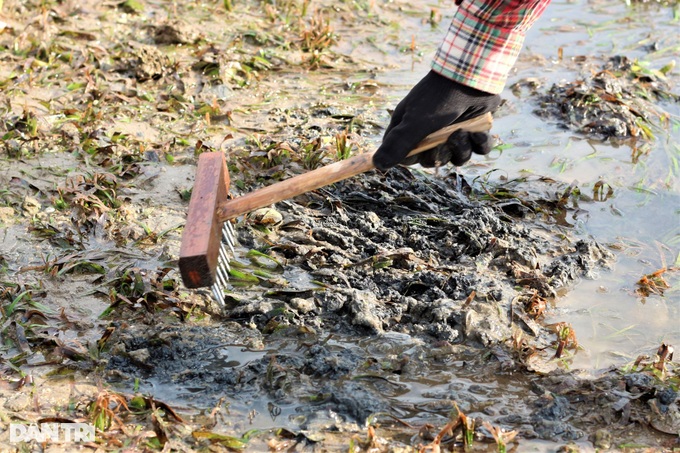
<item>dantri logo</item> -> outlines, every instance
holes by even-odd
[[[26,424],[12,423],[10,426],[10,443],[37,441],[41,443],[45,442],[62,443],[95,442],[95,429],[94,425],[85,423],[38,423]]]

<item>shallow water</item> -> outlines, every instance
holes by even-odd
[[[680,297],[677,271],[664,274],[671,287],[663,297],[654,296],[643,298],[635,294],[636,283],[642,276],[673,265],[680,259],[680,171],[677,166],[680,158],[680,105],[667,103],[662,106],[676,122],[673,127],[658,131],[650,152],[636,163],[632,161],[630,147],[592,141],[537,117],[532,112],[537,106],[530,96],[517,97],[507,87],[526,78],[539,78],[544,89],[561,80],[572,81],[578,79],[578,69],[568,60],[583,55],[605,59],[618,54],[648,62],[652,68],[660,68],[677,57],[679,51],[677,7],[654,4],[628,6],[620,0],[600,1],[553,1],[544,15],[528,33],[524,50],[502,96],[509,105],[495,120],[493,133],[511,147],[502,152],[495,152],[485,159],[476,158],[461,170],[468,180],[488,174],[488,182],[502,183],[501,177],[511,180],[528,175],[545,176],[564,183],[576,183],[583,193],[592,195],[593,187],[600,180],[614,187],[614,196],[603,202],[581,203],[578,218],[567,219],[578,234],[615,247],[617,262],[611,271],[604,270],[593,281],[582,281],[560,298],[547,317],[548,322],[565,321],[571,323],[584,350],[575,355],[572,366],[577,368],[598,369],[614,364],[621,365],[653,350],[662,342],[680,345]],[[402,70],[378,75],[378,80],[395,85],[394,102],[398,101],[429,67],[427,57],[414,63],[412,58],[402,57]],[[431,54],[448,24],[445,16],[436,32],[428,28],[418,36],[424,55]],[[558,48],[562,48],[562,62],[558,61]],[[677,94],[677,71],[674,89]]]
[[[219,398],[227,408],[217,430],[239,436],[252,428],[284,427],[312,435],[352,424],[347,432],[364,432],[367,415],[384,411],[420,426],[425,422],[443,426],[450,418],[454,401],[465,413],[514,429],[530,423],[536,411],[538,374],[508,371],[489,351],[450,348],[394,332],[347,336],[341,332],[331,338],[328,325],[318,333],[290,332],[260,336],[260,326],[234,309],[234,317],[224,322],[228,327],[244,326],[241,332],[221,331],[224,325],[181,324],[167,343],[177,347],[170,361],[156,340],[166,334],[134,323],[119,330],[123,336],[130,329],[127,351],[152,352],[153,373],[133,365],[120,350],[111,357],[112,369],[136,378],[107,381],[124,392],[139,384],[139,391],[188,411],[208,413]],[[635,294],[635,284],[640,277],[677,262],[680,243],[679,125],[680,105],[664,106],[677,122],[672,131],[659,131],[650,154],[633,163],[630,149],[588,140],[534,115],[535,97],[526,92],[517,97],[509,88],[502,94],[508,104],[497,115],[493,133],[510,148],[474,160],[460,170],[472,184],[499,184],[528,175],[549,177],[563,184],[575,183],[587,195],[600,180],[614,188],[613,197],[601,202],[584,201],[564,219],[570,231],[609,246],[618,256],[614,267],[565,291],[547,313],[547,322],[572,322],[582,348],[569,365],[592,372],[612,364],[624,365],[640,354],[652,354],[662,341],[678,346],[680,333],[676,325],[680,309],[677,271],[666,274],[672,286],[664,297],[654,296],[643,299]],[[370,148],[380,141],[379,131],[388,121],[387,113],[428,70],[429,61],[448,25],[451,3],[398,0],[365,8],[390,12],[385,17],[400,17],[398,26],[359,14],[354,19],[366,22],[365,37],[339,19],[335,25],[341,40],[333,50],[361,61],[361,73],[344,73],[345,69],[302,73],[298,67],[282,67],[283,76],[263,77],[252,91],[232,89],[220,84],[205,89],[199,96],[233,100],[235,142],[254,131],[272,132],[281,127],[271,109],[297,108],[306,111],[319,101],[318,88],[322,86],[332,108],[361,112],[363,106],[370,114],[356,146]],[[622,1],[555,1],[529,34],[527,45],[507,86],[529,77],[540,80],[544,92],[555,81],[577,79],[579,66],[570,59],[584,54],[594,58],[595,66],[615,54],[648,60],[657,69],[680,53],[673,7],[654,4],[630,7]],[[162,176],[125,193],[139,206],[158,206],[143,217],[153,231],[164,231],[183,222],[187,203],[167,194],[190,186],[193,164],[162,167]],[[90,290],[97,286],[86,276],[47,286],[50,304],[62,304],[92,319],[106,308],[108,300]],[[31,234],[18,224],[8,229],[2,240],[12,249],[5,255],[20,266],[35,264],[36,256],[25,252]],[[385,423],[381,434],[417,446],[417,428],[390,427]],[[293,266],[282,275],[294,287],[313,288],[312,276]],[[555,442],[523,439],[520,451],[555,451]],[[156,255],[122,260],[147,270],[162,266]],[[213,136],[215,149],[231,147],[221,126],[204,133]],[[139,127],[147,123],[134,121],[129,128],[152,141],[160,135]],[[326,443],[347,451],[346,431]],[[426,22],[432,7],[444,16],[436,27]],[[168,234],[160,245],[177,250],[179,237]],[[366,90],[345,88],[354,82],[366,84]],[[196,59],[177,52],[187,67]],[[593,399],[585,401],[593,411],[601,407]],[[271,368],[275,382],[262,379]],[[318,347],[314,354],[305,352],[312,342]],[[313,115],[302,115],[301,121],[316,121]],[[656,51],[644,50],[656,40]],[[373,37],[377,27],[385,39]]]
[[[517,130],[517,139],[547,143],[520,163],[512,149],[496,162],[509,172],[527,168],[565,182],[577,181],[581,188],[591,188],[600,178],[614,187],[614,197],[605,202],[583,205],[589,214],[575,225],[578,230],[604,244],[621,244],[617,262],[612,272],[602,272],[597,280],[582,282],[560,300],[548,321],[566,321],[572,323],[585,350],[575,356],[574,367],[599,368],[614,364],[619,365],[654,350],[661,342],[680,344],[680,297],[677,273],[668,272],[667,279],[672,288],[667,291],[665,297],[653,296],[645,299],[635,294],[635,284],[642,276],[674,264],[680,256],[680,182],[677,164],[680,153],[679,105],[667,103],[662,107],[676,120],[672,130],[660,131],[649,155],[633,164],[629,147],[587,142],[571,133],[557,130],[546,124],[527,130],[501,120],[496,129],[500,135],[504,127]],[[528,38],[531,51],[550,58],[555,56],[555,46],[565,47],[565,56],[588,54],[605,56],[620,54],[650,62],[652,67],[659,68],[678,55],[677,20],[673,21],[673,8],[654,5],[627,7],[621,2],[554,2],[547,15]],[[657,40],[659,49],[674,47],[674,51],[649,54],[639,48]],[[565,27],[570,18],[576,25],[573,30],[554,34],[550,27]],[[521,111],[528,117],[530,108],[524,104]],[[537,134],[541,127],[550,134]],[[548,80],[557,80],[556,74],[550,74]]]

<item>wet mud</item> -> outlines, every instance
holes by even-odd
[[[208,290],[185,290],[177,273],[177,255],[198,154],[205,151],[225,151],[235,196],[375,146],[388,119],[387,98],[396,88],[376,81],[376,73],[404,66],[404,53],[415,63],[425,54],[413,40],[416,32],[436,27],[441,15],[428,6],[414,12],[409,2],[321,4],[312,11],[308,2],[243,3],[85,2],[5,2],[0,25],[0,98],[0,219],[3,248],[0,252],[0,321],[3,342],[0,360],[0,449],[50,449],[35,442],[8,446],[8,423],[56,419],[96,423],[98,440],[83,449],[294,451],[433,451],[437,448],[497,452],[506,441],[517,451],[585,451],[641,445],[668,450],[679,447],[678,372],[668,344],[624,367],[582,373],[570,369],[571,358],[580,351],[577,332],[566,322],[547,324],[543,318],[581,279],[596,279],[617,264],[611,248],[573,232],[589,200],[577,187],[539,176],[492,187],[442,169],[432,174],[417,168],[368,173],[263,209],[237,220],[238,243],[227,297],[218,304]],[[671,70],[643,71],[623,57],[606,63],[589,79],[555,86],[544,96],[533,93],[540,114],[589,136],[649,139],[650,103],[638,104],[639,88],[674,103],[662,76]],[[602,187],[594,195],[606,199],[613,195]]]
[[[471,200],[465,180],[456,174],[437,177],[400,168],[385,175],[373,173],[283,203],[275,225],[246,219],[238,226],[241,258],[252,249],[264,253],[240,268],[240,283],[226,299],[218,326],[170,327],[127,326],[116,330],[106,368],[111,382],[124,389],[139,379],[143,389],[165,396],[165,401],[207,407],[227,398],[234,414],[250,415],[250,427],[280,426],[296,434],[297,446],[313,450],[336,432],[358,432],[368,419],[385,429],[399,426],[395,419],[412,427],[401,431],[424,445],[433,438],[419,427],[446,423],[450,414],[459,410],[472,417],[516,430],[523,438],[567,444],[587,440],[604,449],[614,436],[620,443],[632,423],[645,428],[649,435],[668,434],[678,421],[677,394],[672,384],[662,384],[646,373],[624,375],[612,369],[597,379],[581,379],[568,372],[568,356],[576,352],[577,342],[568,343],[559,359],[560,334],[541,323],[537,300],[550,304],[580,278],[592,278],[612,264],[613,255],[595,242],[569,239],[553,225],[512,217],[496,205]],[[262,269],[262,256],[271,273],[252,280],[243,277],[249,270]],[[494,441],[488,432],[478,435],[481,445]],[[462,442],[455,434],[446,440],[452,445]],[[498,397],[496,385],[507,390],[506,397]],[[414,442],[394,439],[388,445]]]
[[[593,62],[583,59],[584,76],[577,80],[555,84],[544,94],[539,96],[537,101],[541,104],[535,111],[539,116],[559,121],[561,125],[598,140],[610,140],[618,144],[633,138],[638,138],[641,142],[653,140],[655,136],[654,130],[663,125],[665,114],[662,106],[664,102],[670,103],[679,102],[680,97],[672,91],[672,86],[665,75],[674,69],[674,63],[660,68],[652,68],[623,56],[612,56],[601,68],[595,68]]]

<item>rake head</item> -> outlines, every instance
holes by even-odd
[[[233,255],[236,236],[230,221],[223,221],[215,214],[219,205],[227,201],[230,181],[224,154],[220,152],[201,153],[199,158],[195,181],[189,206],[186,224],[182,237],[180,252],[179,266],[183,282],[187,288],[211,287],[213,295],[219,304],[223,305],[230,268],[228,263]]]

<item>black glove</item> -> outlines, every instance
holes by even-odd
[[[461,84],[432,71],[430,71],[409,93],[396,107],[384,136],[383,141],[373,158],[374,166],[383,171],[398,164],[411,165],[417,163],[426,166],[440,165],[450,162],[457,166],[463,164],[469,160],[473,152],[480,154],[488,154],[491,149],[491,137],[486,132],[471,132],[459,130],[451,134],[446,142],[438,147],[407,159],[404,157],[427,135],[449,125],[467,120],[496,109],[500,103],[500,96],[484,92]]]

